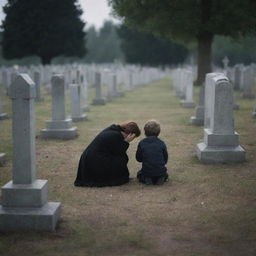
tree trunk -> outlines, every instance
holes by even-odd
[[[197,60],[198,58],[197,65],[198,65],[197,78],[196,85],[203,85],[203,84],[205,80],[205,75],[210,72],[211,72],[211,48],[213,40],[213,34],[212,34],[208,32],[204,32],[197,37],[198,43],[198,55]]]

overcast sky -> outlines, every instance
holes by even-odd
[[[94,25],[97,28],[101,27],[104,21],[104,20],[109,19],[114,20],[112,21],[117,22],[117,20],[110,16],[111,9],[108,5],[106,0],[79,0],[79,2],[84,12],[82,16],[82,19],[87,23],[86,27],[87,29],[90,25]],[[2,11],[2,7],[6,4],[7,0],[0,0],[0,7],[1,5],[0,12],[0,21],[1,23],[4,18],[4,16]]]

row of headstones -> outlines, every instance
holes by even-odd
[[[204,142],[197,144],[197,155],[199,160],[205,163],[233,163],[245,161],[245,151],[239,144],[239,135],[235,132],[233,116],[234,103],[233,86],[229,79],[222,73],[210,73],[206,75],[205,86],[201,88],[200,95],[200,100],[199,104],[196,108],[196,115],[191,117],[191,123],[195,125],[204,125]],[[173,72],[173,78],[175,91],[177,96],[181,97],[180,88],[184,88],[190,91],[193,86],[193,77],[191,71],[183,70],[180,69]],[[188,72],[190,74],[188,82],[187,76]],[[186,102],[187,97],[183,94]]]
[[[58,202],[48,202],[48,181],[36,179],[35,139],[35,120],[34,101],[36,97],[36,89],[35,84],[27,74],[19,74],[9,87],[8,94],[12,101],[13,120],[12,125],[13,147],[13,179],[2,187],[2,205],[0,205],[0,231],[31,230],[42,230],[51,231],[55,229],[58,220],[60,216],[60,210],[61,204]],[[65,110],[65,103],[64,99],[65,91],[64,75],[54,75],[52,78],[52,120],[46,122],[46,128],[41,131],[42,138],[74,138],[77,134],[77,128],[73,127],[71,119],[66,119]],[[76,100],[79,101],[79,96],[77,93],[79,86],[74,84],[70,86],[73,96],[76,95]],[[96,73],[96,84],[100,85],[99,78],[99,73]]]

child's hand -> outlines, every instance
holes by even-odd
[[[129,143],[130,142],[137,136],[133,133],[129,133],[131,134],[128,134],[124,140]]]

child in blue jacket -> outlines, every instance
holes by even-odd
[[[155,120],[150,120],[145,124],[144,129],[146,137],[139,142],[136,153],[136,159],[138,162],[142,162],[142,168],[137,174],[138,181],[151,186],[153,184],[160,185],[164,183],[164,182],[168,180],[167,168],[165,166],[168,160],[168,152],[165,143],[157,137],[160,133],[160,124]]]

